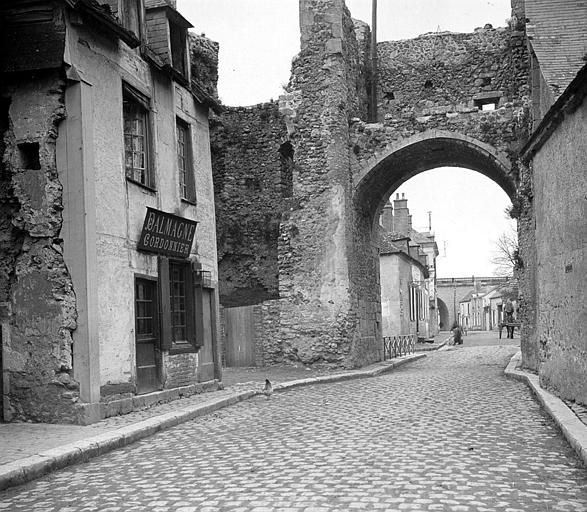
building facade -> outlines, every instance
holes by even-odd
[[[413,229],[406,198],[398,194],[392,204],[388,203],[384,206],[380,220],[380,272],[382,319],[382,333],[383,337],[412,334],[421,339],[429,338],[437,333],[438,327],[435,287],[435,262],[438,252],[433,233],[420,233]]]
[[[202,82],[202,70],[214,65],[214,56],[209,62],[196,62],[208,47],[214,55],[215,43],[188,33],[191,24],[176,11],[174,3],[156,0],[129,0],[53,2],[5,2],[0,9],[3,37],[1,103],[3,207],[7,222],[3,225],[2,322],[3,419],[87,423],[149,403],[132,399],[138,394],[164,400],[177,395],[164,390],[192,393],[221,377],[216,348],[218,314],[215,224],[208,123],[209,108],[217,106],[211,86]]]

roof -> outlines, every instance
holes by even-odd
[[[474,290],[470,290],[464,297],[459,300],[459,303],[469,302],[472,298],[474,293]]]
[[[587,66],[585,64],[564,92],[546,114],[524,147],[521,151],[521,156],[526,160],[530,160],[541,148],[553,132],[561,123],[565,118],[565,116],[573,112],[580,106],[587,94]]]
[[[584,57],[587,53],[587,6],[584,0],[526,0],[526,15],[527,21],[526,28],[527,36],[539,62],[542,73],[553,94],[555,101],[571,82],[584,64]]]

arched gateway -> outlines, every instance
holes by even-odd
[[[287,94],[278,103],[225,112],[217,131],[220,150],[216,158],[217,218],[228,226],[219,239],[220,294],[232,300],[243,290],[265,289],[258,303],[246,302],[255,309],[256,343],[262,348],[264,361],[297,360],[306,363],[325,361],[354,367],[382,359],[379,257],[375,226],[380,210],[397,187],[420,172],[443,166],[464,167],[484,174],[497,183],[514,202],[517,186],[516,149],[527,128],[526,113],[527,73],[524,34],[507,29],[481,29],[472,34],[434,33],[412,40],[378,43],[377,122],[367,123],[368,85],[372,75],[369,57],[369,27],[351,18],[342,0],[300,0],[301,52],[294,60]],[[268,229],[248,247],[241,236],[261,223],[279,227],[278,237]],[[231,231],[227,224],[241,226],[240,232]],[[255,161],[251,144],[260,156]]]

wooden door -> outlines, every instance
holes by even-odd
[[[214,360],[213,315],[212,313],[213,301],[212,297],[213,289],[202,288],[202,309],[203,329],[203,339],[204,343],[199,352],[198,362],[199,368],[198,374],[200,383],[214,379]]]
[[[226,332],[226,345],[225,349],[226,363],[227,367],[249,367],[255,365],[255,342],[254,323],[253,306],[244,306],[240,307],[228,308],[224,310],[225,314]]]
[[[159,334],[159,315],[157,299],[157,284],[155,280],[136,278],[135,283],[136,355],[137,389],[137,393],[141,394],[150,392],[160,389],[160,379]]]

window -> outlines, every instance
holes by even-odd
[[[201,287],[195,284],[190,262],[159,257],[159,278],[161,293],[161,346],[171,352],[195,352],[202,344],[201,336],[197,336],[197,325],[203,321],[196,320],[199,310],[196,306],[201,300]]]
[[[191,141],[189,125],[178,119],[176,124],[177,134],[177,147],[178,167],[180,195],[182,199],[192,202],[196,201],[195,185],[194,180],[194,175],[192,162]]]
[[[187,320],[186,289],[186,269],[185,265],[170,263],[170,293],[171,315],[171,321],[172,339],[174,343],[188,343]]]
[[[153,186],[150,169],[149,140],[149,112],[148,108],[149,102],[148,98],[124,84],[123,91],[124,146],[125,158],[125,172],[128,179],[149,187]]]
[[[187,30],[169,21],[172,64],[173,68],[186,78],[187,78],[187,49],[186,40]]]
[[[122,12],[121,21],[124,27],[135,34],[138,39],[141,39],[141,4],[140,0],[122,0]]]
[[[158,327],[156,295],[156,281],[137,278],[135,284],[135,299],[136,321],[136,335],[138,340],[153,340],[157,338]]]
[[[501,91],[488,91],[481,93],[475,94],[473,97],[473,101],[474,105],[480,110],[485,111],[490,111],[495,110],[499,107],[500,101],[503,95]]]

